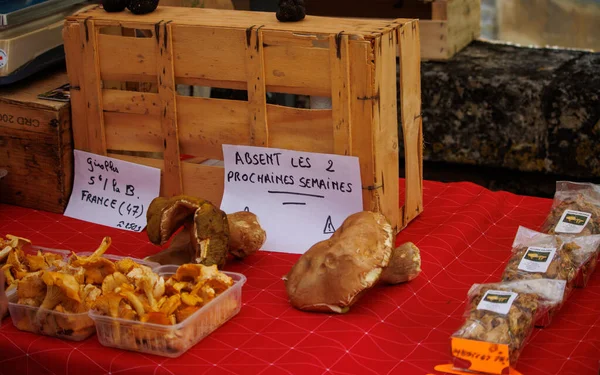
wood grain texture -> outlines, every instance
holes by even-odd
[[[80,39],[83,46],[82,57],[81,61],[85,69],[85,73],[82,74],[83,78],[82,83],[86,88],[83,92],[85,103],[86,118],[88,134],[88,143],[86,151],[102,155],[106,155],[106,139],[104,125],[104,119],[102,107],[100,67],[99,63],[98,40],[98,33],[93,20],[85,19],[79,22]]]
[[[0,88],[0,169],[8,170],[8,175],[0,180],[0,202],[10,204],[58,213],[63,213],[69,198],[72,184],[73,164],[70,107],[69,103],[44,101],[37,98],[38,94],[54,89],[68,82],[68,78],[63,71],[50,73],[43,79],[28,79],[16,85]]]
[[[397,114],[397,99],[396,84],[391,85],[386,82],[386,77],[393,76],[396,72],[396,37],[394,33],[385,34],[379,39],[375,41],[374,50],[375,61],[374,78],[375,84],[374,88],[375,96],[371,102],[373,106],[372,132],[374,147],[374,197],[380,210],[387,217],[396,233],[407,224],[401,219],[398,191],[398,137]]]
[[[369,41],[349,43],[349,60],[353,62],[350,66],[350,80],[352,84],[350,88],[350,115],[354,124],[361,124],[351,127],[352,155],[358,157],[361,173],[364,211],[379,211],[378,202],[375,198],[375,182],[373,130],[373,125],[372,121],[374,108],[372,103],[376,96],[372,83],[374,79],[374,59],[373,50]]]
[[[83,45],[81,41],[80,25],[76,23],[65,24],[63,31],[63,38],[65,45],[65,55],[68,77],[70,85],[70,99],[72,108],[71,112],[72,120],[75,125],[72,127],[73,139],[73,143],[78,148],[85,151],[89,151],[89,143],[87,127],[87,114],[84,94],[86,87],[83,81],[83,69],[84,67],[82,59]]]
[[[182,174],[180,166],[179,130],[178,126],[176,93],[174,69],[173,40],[172,36],[173,30],[172,26],[167,23],[162,23],[157,29],[158,33],[155,39],[157,44],[158,54],[157,60],[158,80],[158,94],[161,109],[159,113],[163,138],[163,153],[164,163],[163,176],[166,196],[174,196],[182,194]]]
[[[397,35],[400,54],[400,102],[401,118],[404,141],[405,177],[405,203],[403,211],[403,222],[405,226],[423,210],[423,177],[423,137],[421,107],[421,82],[420,65],[418,57],[420,49],[419,36],[419,21],[413,21],[413,23],[405,25],[399,29]]]
[[[256,25],[264,25],[264,31],[286,31],[298,33],[319,34],[325,34],[337,33],[342,30],[354,35],[366,38],[376,38],[382,32],[391,31],[400,25],[411,20],[398,18],[392,26],[389,21],[373,19],[359,19],[308,16],[301,22],[279,22],[273,12],[256,12],[233,10],[173,7],[159,7],[153,12],[144,16],[134,15],[129,12],[108,13],[97,7],[66,18],[67,22],[78,21],[90,17],[100,26],[120,25],[124,27],[142,29],[152,29],[154,25],[163,20],[173,20],[178,25],[186,25],[220,27],[236,28],[245,30]]]
[[[264,53],[262,33],[259,27],[254,27],[247,31],[245,49],[245,69],[247,82],[248,104],[248,112],[250,136],[250,144],[254,146],[263,147],[268,147],[269,143],[269,132],[267,120],[266,97],[266,87]]]
[[[350,66],[348,42],[348,35],[340,34],[329,36],[329,57],[331,69],[331,88],[334,144],[334,153],[342,155],[352,155],[352,145],[351,132],[352,126],[350,108]]]

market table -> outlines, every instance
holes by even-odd
[[[449,361],[449,336],[462,324],[466,293],[472,284],[497,281],[509,257],[511,244],[519,224],[537,230],[549,211],[551,200],[490,191],[470,183],[447,184],[426,181],[424,185],[425,211],[397,237],[397,244],[411,240],[421,249],[423,271],[417,279],[404,285],[376,287],[345,315],[316,314],[297,311],[289,305],[282,279],[299,255],[261,252],[241,262],[230,263],[225,269],[245,274],[249,280],[243,288],[243,305],[240,313],[181,357],[172,359],[102,347],[94,336],[82,342],[70,342],[17,331],[9,318],[4,319],[0,328],[0,374],[122,374],[126,373],[179,374],[434,374],[433,366]],[[600,363],[600,272],[596,272],[587,289],[577,289],[548,329],[536,329],[516,366],[524,374],[599,374]],[[30,238],[36,245],[82,251],[93,251],[105,235],[113,237],[111,253],[141,257],[156,251],[156,247],[148,242],[146,234],[117,230],[31,209],[0,205],[0,234],[10,233]]]

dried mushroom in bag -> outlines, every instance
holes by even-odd
[[[513,253],[502,275],[503,281],[531,280],[535,279],[546,280],[564,280],[564,291],[562,300],[563,304],[569,296],[575,283],[582,274],[589,278],[587,266],[591,259],[596,260],[595,252],[600,243],[600,236],[584,236],[578,237],[547,234],[537,232],[520,226],[513,244]],[[561,306],[559,305],[549,311],[545,318],[538,321],[538,326],[545,326],[549,324],[553,315]]]
[[[587,236],[600,234],[600,185],[588,183],[579,183],[564,181],[558,181],[556,187],[556,191],[553,204],[551,210],[542,227],[542,231],[553,234],[559,234],[563,236]],[[575,287],[585,287],[589,278],[594,271],[600,254],[600,246],[595,249],[594,255],[590,256],[583,264],[575,283]]]
[[[598,260],[598,250],[600,247],[600,235],[582,236],[575,237],[562,235],[558,237],[564,242],[563,249],[569,253],[573,262],[575,270],[575,273],[573,285],[576,287],[585,287],[596,268]]]
[[[542,232],[562,234],[585,235],[600,234],[600,186],[588,183],[579,183],[563,181],[558,181],[553,203],[550,213],[542,227]]]
[[[557,292],[563,282],[558,280],[538,280],[507,282],[492,284],[476,284],[472,286],[468,294],[468,302],[465,323],[454,333],[452,337],[497,344],[503,344],[508,346],[510,363],[514,366],[539,316],[560,302],[563,294]],[[455,367],[461,368],[460,361],[455,361]]]
[[[502,276],[502,281],[510,281],[534,279],[554,279],[566,281],[569,288],[574,280],[576,270],[573,258],[572,252],[563,246],[563,243],[558,236],[549,235],[537,232],[523,227],[519,227],[517,234],[513,243],[513,254],[509,260]]]

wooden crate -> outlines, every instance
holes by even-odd
[[[0,88],[0,169],[8,169],[8,175],[0,181],[0,202],[60,213],[64,211],[71,192],[73,160],[70,109],[69,103],[57,102],[37,99],[37,95],[56,88],[69,82],[65,72],[56,72],[41,80],[38,76],[16,85]]]
[[[387,18],[391,17],[420,18],[421,56],[423,60],[445,60],[450,58],[480,35],[480,0],[373,0],[369,1],[357,0],[305,0],[308,14],[326,16],[347,17]]]
[[[182,154],[223,161],[222,144],[237,144],[359,156],[362,177],[364,209],[383,212],[398,231],[422,211],[422,140],[420,88],[419,21],[398,19],[393,21],[332,19],[311,16],[299,23],[281,23],[270,13],[167,7],[161,7],[146,16],[134,16],[127,12],[113,14],[97,9],[68,18],[64,30],[68,72],[72,86],[73,128],[75,148],[162,168],[162,195],[185,193],[203,197],[220,205],[224,184],[223,167],[181,161]],[[332,97],[332,109],[311,110],[266,104],[266,92],[273,92]],[[248,101],[200,98],[176,95],[175,83],[247,90]],[[406,155],[406,175],[405,202],[399,203],[398,109],[401,113]],[[102,81],[158,82],[158,93],[144,93],[103,88]],[[103,33],[103,29],[115,26],[148,30],[151,38],[131,38]],[[163,159],[125,156],[122,152],[162,152]],[[396,54],[400,54],[400,105],[397,109]]]

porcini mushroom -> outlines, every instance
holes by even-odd
[[[216,264],[220,267],[224,265],[228,251],[229,229],[225,213],[206,200],[182,195],[169,198],[158,197],[152,201],[147,212],[147,232],[149,240],[156,244],[165,244],[177,230],[187,223],[193,225],[189,232],[191,247],[182,247],[181,251],[191,253],[191,259],[198,263],[209,265]],[[152,256],[148,258],[149,260],[153,260]]]
[[[384,269],[380,279],[381,283],[396,284],[406,282],[414,279],[421,273],[421,261],[419,249],[411,242],[407,242],[398,247],[393,250],[389,264]]]
[[[247,212],[240,212],[228,215],[207,201],[197,198],[181,195],[170,198],[157,197],[152,201],[147,212],[147,232],[149,240],[155,244],[164,245],[175,235],[168,248],[145,259],[162,264],[183,264],[194,262],[209,265],[215,264],[222,267],[225,263],[228,252],[238,258],[242,258],[259,250],[266,239],[266,235],[259,223],[255,214]],[[176,232],[183,226],[183,230]]]
[[[229,246],[229,252],[236,257],[242,259],[256,252],[262,247],[266,240],[266,233],[259,223],[257,216],[253,213],[245,211],[241,211],[227,215],[230,233]]]
[[[375,212],[364,211],[349,216],[331,237],[312,246],[307,252],[303,254],[284,279],[291,305],[300,310],[345,313],[359,299],[361,295],[378,281],[384,267],[388,265],[392,253],[393,235],[392,227],[383,215]]]

